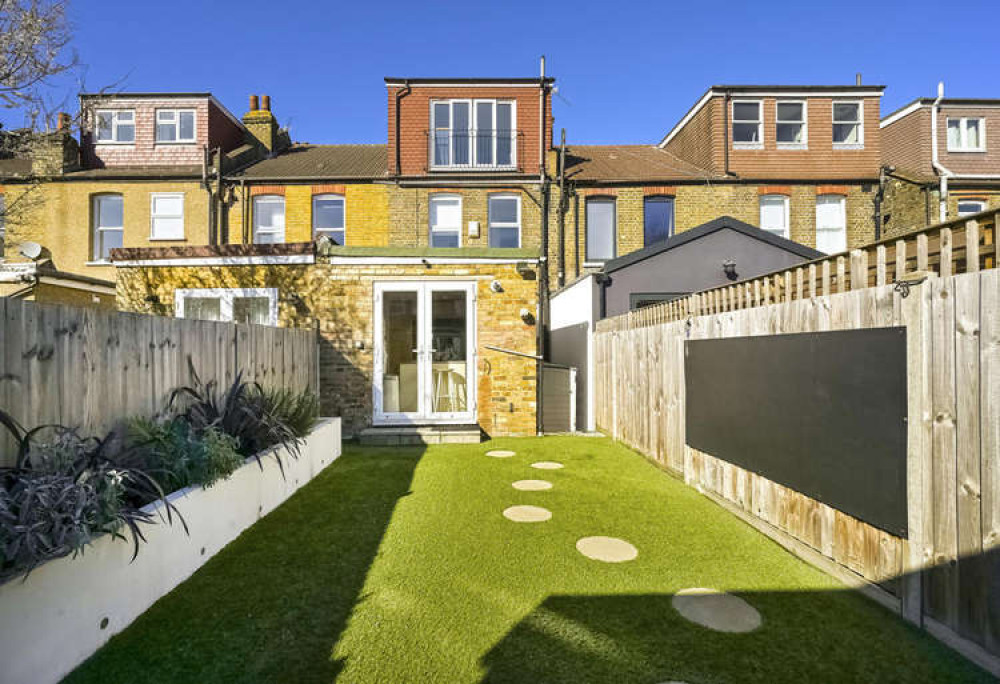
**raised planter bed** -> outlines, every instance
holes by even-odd
[[[26,579],[14,578],[0,587],[0,684],[45,684],[57,682],[118,632],[125,628],[155,602],[195,572],[198,568],[251,525],[281,504],[341,454],[341,419],[322,419],[304,442],[298,459],[281,452],[284,478],[272,453],[262,455],[263,472],[253,457],[226,479],[209,488],[191,487],[175,492],[168,497],[188,523],[189,535],[178,521],[142,526],[147,540],[132,563],[132,544],[106,536],[98,539],[80,556],[59,558],[35,569]],[[149,510],[158,511],[162,503],[149,504]]]

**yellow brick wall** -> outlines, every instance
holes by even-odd
[[[3,189],[7,205],[11,210],[7,225],[7,243],[6,258],[11,261],[22,260],[15,245],[28,240],[40,243],[59,270],[91,277],[114,280],[114,268],[108,265],[88,265],[93,259],[93,220],[92,203],[94,195],[111,192],[120,193],[123,197],[125,247],[141,247],[207,244],[207,193],[198,182],[163,181],[159,182],[140,181],[63,181],[45,183],[35,186],[8,184]],[[151,194],[160,192],[184,192],[185,237],[183,241],[150,240],[151,220]]]
[[[325,186],[315,186],[311,184],[262,185],[255,191],[251,186],[247,186],[245,203],[242,189],[238,186],[234,188],[233,199],[228,208],[228,242],[234,244],[243,243],[244,219],[247,227],[248,242],[252,242],[252,197],[254,192],[265,194],[275,193],[285,195],[286,242],[303,242],[312,240],[312,199],[314,194],[330,192]],[[389,246],[389,220],[388,193],[385,185],[369,183],[343,184],[343,193],[345,200],[345,228],[346,244],[350,246]]]
[[[531,435],[536,430],[536,365],[533,360],[486,349],[489,345],[530,354],[536,354],[536,327],[521,320],[521,308],[537,313],[537,280],[523,278],[512,264],[377,266],[337,266],[321,264],[307,266],[122,268],[118,280],[118,303],[121,309],[172,316],[176,288],[275,287],[279,289],[279,321],[282,326],[311,327],[318,324],[321,338],[321,396],[324,414],[343,416],[346,433],[355,433],[372,423],[372,406],[374,283],[379,280],[425,280],[429,278],[473,281],[477,283],[476,321],[478,353],[477,397],[479,425],[491,435]],[[501,281],[503,292],[495,292],[489,287],[493,279]],[[157,294],[158,304],[149,303],[147,295]]]
[[[460,195],[462,199],[462,224],[461,247],[489,248],[488,196],[492,194],[519,194],[521,198],[521,248],[538,248],[541,243],[541,192],[536,185],[527,188],[498,186],[487,188],[448,188],[404,187],[393,185],[388,187],[389,229],[389,244],[393,246],[426,247],[429,243],[429,196],[440,193]],[[479,235],[475,237],[469,235],[469,224],[472,220],[479,223]]]

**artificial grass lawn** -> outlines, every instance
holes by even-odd
[[[693,683],[858,682],[986,682],[990,677],[926,635],[814,569],[634,453],[603,438],[546,437],[419,449],[347,447],[344,455],[276,511],[260,521],[72,674],[67,682],[291,682],[484,682],[653,684],[674,679]],[[669,605],[672,593],[693,586],[736,592],[762,613],[763,627],[749,634],[720,634],[686,621]],[[574,549],[578,538],[591,535],[621,536],[639,549],[636,561],[607,565],[585,558]],[[543,505],[554,513],[548,523],[520,524],[505,520],[501,511],[513,504]],[[521,492],[510,487],[518,479],[546,479],[555,484],[551,491]],[[565,469],[547,472],[528,467],[537,460],[560,460]],[[483,454],[497,448],[516,450],[514,458],[494,459]]]

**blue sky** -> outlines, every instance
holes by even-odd
[[[945,80],[949,97],[1000,97],[1000,52],[993,27],[999,11],[995,0],[968,0],[953,6],[936,2],[735,2],[521,2],[311,2],[304,0],[217,2],[175,0],[167,5],[129,0],[70,0],[76,50],[86,67],[85,82],[90,90],[120,82],[123,90],[212,91],[237,117],[245,112],[249,93],[270,93],[280,122],[291,126],[293,139],[318,143],[386,141],[385,76],[535,76],[543,52],[560,91],[555,100],[556,128],[565,127],[570,143],[657,142],[711,83],[803,84],[851,84],[859,70],[867,84],[887,84],[883,114],[916,97],[933,95],[938,80]],[[62,95],[75,95],[77,84],[62,80],[55,89]]]

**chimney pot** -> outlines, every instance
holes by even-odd
[[[862,84],[862,75],[859,71],[856,74],[856,86],[861,86]]]
[[[250,95],[249,100],[249,107],[250,111],[257,111],[259,108],[259,99],[257,95]]]
[[[71,119],[69,114],[65,112],[59,112],[57,119],[57,129],[61,131],[69,130],[70,125],[70,121]]]
[[[270,96],[265,94],[261,96],[262,103],[262,109],[266,111],[271,111],[271,103]]]

